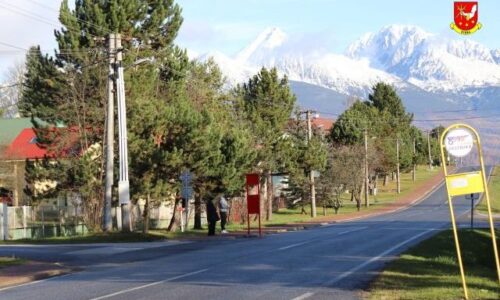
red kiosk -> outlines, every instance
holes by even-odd
[[[258,221],[259,219],[259,236],[261,236],[261,227],[260,204],[260,193],[259,174],[246,174],[246,183],[247,205],[247,211],[248,235],[250,235],[250,214],[258,214],[259,216]]]

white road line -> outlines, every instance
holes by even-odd
[[[303,300],[309,298],[315,294],[312,292],[308,292],[306,293],[305,293],[295,298],[291,299],[292,300]]]
[[[56,276],[58,275],[51,277],[47,278],[29,282],[24,283],[7,287],[3,288],[0,289],[0,293],[1,292],[12,289],[21,287],[35,284],[52,280],[61,278],[75,274],[73,273],[69,273],[67,274],[62,275]]]
[[[349,230],[338,233],[336,236],[338,236],[349,233],[361,230],[368,228],[369,227],[360,227],[358,228]]]
[[[192,272],[177,276],[173,277],[163,280],[136,287],[124,290],[110,294],[101,296],[100,297],[89,299],[92,300],[97,300],[104,299],[112,297],[130,292],[141,289],[161,284],[167,282],[182,278],[183,278],[197,274],[204,272],[205,272],[209,269],[203,269],[201,270]]]
[[[316,241],[314,240],[315,239],[299,243],[293,244],[276,249],[278,250],[284,250],[300,246]],[[359,227],[357,228],[341,232],[335,235],[336,236],[338,236],[352,232],[361,230],[366,228],[368,227]]]
[[[298,243],[287,246],[285,246],[277,249],[280,250],[284,250],[292,248],[303,245],[309,243],[313,242],[311,241],[305,241],[307,242]]]
[[[331,285],[349,276],[355,272],[376,261],[380,259],[384,256],[392,252],[398,248],[424,235],[434,230],[435,229],[431,229],[425,231],[410,238],[379,254],[378,256],[374,257],[367,261],[353,268],[348,271],[343,273],[339,276],[333,279],[333,280],[328,281],[323,285]]]

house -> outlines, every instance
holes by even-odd
[[[314,130],[315,129],[319,131],[322,135],[326,135],[329,133],[335,122],[335,120],[334,119],[324,118],[316,117],[318,118],[313,118],[311,121],[313,129]]]
[[[6,202],[10,205],[18,205],[23,202],[23,189],[25,184],[24,179],[24,172],[25,160],[16,160],[6,157],[6,152],[23,130],[32,126],[30,118],[22,118],[6,119],[0,118],[0,202]]]

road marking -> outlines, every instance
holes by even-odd
[[[316,239],[312,239],[304,242],[293,244],[276,249],[278,250],[284,250],[300,246],[316,241]],[[336,236],[338,236],[352,232],[361,230],[366,228],[368,227],[358,227],[356,228],[341,232],[335,235]]]
[[[66,274],[58,276],[57,275],[52,277],[38,280],[30,282],[20,284],[3,288],[0,289],[0,293],[1,292],[12,289],[21,287],[35,284],[52,280],[62,278],[68,276],[73,275],[73,273],[70,273]]]
[[[110,294],[90,299],[91,300],[97,300],[104,299],[112,297],[130,292],[141,289],[161,284],[163,283],[172,281],[178,279],[183,278],[197,274],[204,272],[205,272],[209,269],[203,269],[201,270],[192,272],[177,276],[173,277],[163,280],[136,287],[124,290]]]
[[[368,228],[369,227],[360,227],[358,228],[349,230],[338,233],[336,236],[338,236],[349,233],[361,230]]]
[[[431,229],[425,231],[410,238],[400,243],[381,253],[378,256],[374,257],[367,261],[343,273],[339,276],[332,280],[326,282],[324,285],[331,285],[349,276],[355,272],[376,261],[380,259],[384,256],[392,252],[398,248],[434,230],[435,229]]]
[[[312,292],[308,292],[306,293],[305,293],[295,298],[291,299],[292,300],[303,300],[309,298],[315,294]]]
[[[311,241],[305,241],[307,242],[298,243],[283,247],[277,249],[280,250],[284,250],[292,248],[303,245],[309,243],[313,242]]]

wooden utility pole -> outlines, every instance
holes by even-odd
[[[311,217],[315,218],[317,216],[316,207],[315,188],[314,175],[313,170],[310,170],[309,178],[310,180],[310,184],[311,204]],[[307,135],[307,139],[308,145],[312,138],[312,135],[311,114],[314,112],[310,110],[307,110],[306,112],[305,110],[307,122],[307,128],[308,132]]]
[[[365,155],[365,186],[364,190],[365,202],[365,206],[368,207],[369,207],[370,203],[369,202],[369,190],[368,192],[369,184],[369,177],[368,158],[368,144],[367,129],[365,129],[364,131],[364,135]]]
[[[413,168],[412,179],[414,183],[416,180],[416,140],[414,137],[413,142]]]
[[[429,168],[431,170],[433,169],[432,162],[431,152],[430,135],[430,131],[431,130],[427,131],[427,135],[428,149]]]
[[[114,146],[114,91],[115,69],[115,53],[116,49],[115,40],[115,34],[111,33],[108,38],[108,54],[109,58],[108,79],[108,87],[107,85],[108,93],[107,111],[106,120],[106,158],[105,191],[103,230],[108,232],[112,230],[111,206],[112,202],[113,176]]]
[[[400,146],[399,137],[396,141],[397,153],[397,187],[397,192],[399,195],[401,191],[400,180],[400,167],[399,154],[399,150]]]

